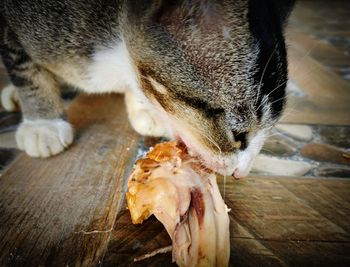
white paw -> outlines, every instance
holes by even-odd
[[[150,113],[146,110],[138,110],[138,112],[131,114],[129,114],[129,119],[134,129],[140,134],[146,136],[162,137],[167,135],[165,130],[161,123]]]
[[[168,134],[161,121],[157,116],[157,114],[152,110],[150,106],[144,103],[143,100],[138,99],[134,94],[130,92],[126,92],[125,97],[129,120],[131,124],[135,131],[142,135],[148,136],[161,137],[167,137]]]
[[[5,110],[9,111],[13,111],[16,110],[18,103],[19,102],[17,90],[15,86],[11,84],[8,84],[1,92],[1,103]]]
[[[16,133],[16,139],[19,149],[24,150],[29,156],[36,157],[49,157],[57,154],[61,152],[72,143],[73,139],[73,129],[69,123],[61,119],[56,119],[54,120],[25,120],[19,127]]]

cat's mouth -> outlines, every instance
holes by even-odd
[[[187,148],[189,154],[194,157],[198,158],[204,166],[224,176],[229,176],[238,179],[245,177],[249,174],[254,159],[249,151],[244,151],[237,153],[239,154],[233,153],[230,155],[218,155],[211,152],[202,147],[198,149],[198,147],[193,146],[193,143],[184,141],[187,139],[179,137],[181,136],[176,136],[175,138],[177,142],[183,143]]]
[[[207,129],[198,130],[198,128],[203,126],[198,120],[198,115],[197,117],[191,114],[196,114],[192,108],[192,113],[190,112],[191,108],[185,107],[179,111],[176,117],[174,110],[178,110],[180,105],[174,105],[174,102],[167,102],[167,107],[166,109],[160,104],[156,97],[152,95],[149,99],[156,109],[160,111],[158,114],[170,137],[185,144],[190,155],[199,159],[204,166],[224,176],[231,176],[239,178],[243,175],[237,173],[238,161],[238,157],[237,150],[233,150],[230,153],[230,148],[225,147],[225,150],[216,143],[208,132],[212,131],[214,129],[208,127]],[[161,85],[151,78],[147,79],[151,82],[152,88],[158,88],[157,92],[163,92],[164,89]],[[192,116],[192,123],[184,119],[184,117],[191,118]],[[238,173],[247,173],[242,171]],[[171,110],[167,112],[167,108]],[[205,126],[205,121],[202,122]],[[220,131],[218,128],[216,131]]]
[[[174,136],[175,140],[179,142],[184,144],[187,148],[190,155],[199,159],[204,166],[222,175],[227,176],[232,176],[236,177],[235,174],[237,167],[237,154],[233,153],[229,155],[214,154],[214,153],[210,151],[203,145],[193,138],[187,136],[175,134]]]

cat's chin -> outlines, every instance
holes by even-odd
[[[236,155],[228,156],[224,156],[224,157],[216,155],[204,155],[200,157],[202,158],[205,165],[206,166],[211,169],[220,174],[226,176],[233,176],[236,170],[237,163],[237,157]]]
[[[189,150],[189,154],[200,157],[203,163],[207,168],[211,169],[220,174],[226,176],[231,176],[236,179],[244,178],[248,175],[252,167],[254,161],[254,157],[248,152],[240,152],[237,156],[237,154],[228,155],[224,156],[216,155],[209,152],[203,153],[198,152],[193,148],[187,146]]]
[[[254,137],[251,141],[250,146],[245,150],[238,153],[233,153],[229,155],[225,154],[225,155],[216,154],[212,152],[204,145],[198,142],[198,140],[189,135],[185,136],[175,135],[174,139],[185,144],[188,150],[190,155],[201,159],[202,164],[220,174],[226,176],[231,176],[237,179],[245,177],[249,174],[255,159],[261,148],[266,136],[266,131],[260,131]]]
[[[164,125],[168,125],[168,131],[171,138],[183,143],[184,143],[187,148],[190,155],[199,158],[202,164],[220,174],[226,176],[232,176],[235,178],[242,178],[248,175],[255,157],[259,151],[263,142],[264,138],[259,138],[259,134],[252,140],[254,144],[248,149],[239,153],[223,154],[219,154],[212,151],[195,135],[197,134],[188,129],[190,128],[179,123],[180,120],[174,119],[170,116],[165,116]]]
[[[237,154],[225,155],[221,155],[215,154],[210,151],[204,146],[197,143],[192,140],[188,140],[187,138],[183,138],[179,136],[175,136],[175,139],[179,142],[184,143],[187,148],[190,155],[194,157],[200,158],[203,165],[212,170],[222,175],[227,176],[233,176],[236,170],[237,166]]]

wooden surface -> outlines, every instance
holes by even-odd
[[[112,228],[123,197],[125,176],[133,161],[138,137],[128,124],[122,97],[117,96],[105,97],[82,97],[73,103],[69,112],[70,118],[77,130],[77,137],[72,147],[63,154],[46,160],[30,158],[22,153],[0,178],[0,266],[53,266],[79,265],[86,266],[93,266],[98,264],[105,252]]]
[[[231,266],[350,266],[350,193],[350,183],[345,180],[302,179],[275,177],[276,178],[257,177],[244,179],[239,181],[228,180],[225,187],[225,201],[231,209],[230,216],[231,248]],[[118,215],[107,251],[103,261],[103,266],[171,266],[171,254],[161,255],[137,264],[133,264],[133,258],[169,244],[170,240],[162,226],[153,217],[141,225],[131,225],[128,212],[124,207]],[[223,191],[222,180],[220,189]]]
[[[290,79],[305,91],[306,95],[300,96],[289,95],[285,114],[280,121],[286,123],[304,123],[332,125],[350,125],[350,88],[349,83],[344,80],[318,61],[309,56],[307,53],[313,49],[308,50],[290,41],[291,46],[289,48],[288,53],[290,67],[289,70]]]
[[[160,223],[153,218],[140,225],[132,225],[124,200],[125,181],[137,147],[138,137],[129,127],[121,97],[82,97],[74,102],[70,110],[70,119],[77,128],[78,137],[74,145],[63,154],[47,160],[33,159],[21,154],[0,179],[0,266],[63,266],[67,265],[86,266],[95,266],[101,263],[105,266],[171,266],[171,254],[161,255],[137,264],[133,264],[133,258],[156,249],[170,244],[170,240]],[[225,187],[225,201],[231,209],[231,266],[345,266],[350,264],[350,224],[350,183],[346,180],[323,179],[271,178],[261,177],[244,179],[240,181],[227,180]]]
[[[289,92],[286,111],[280,122],[287,123],[297,123],[327,125],[350,125],[350,80],[344,78],[341,72],[349,68],[350,62],[350,48],[349,44],[350,28],[350,1],[298,1],[289,20],[289,24],[286,30],[286,40],[288,48],[288,58],[289,62],[290,78],[303,92],[300,96]]]
[[[70,118],[77,130],[77,138],[73,146],[63,154],[47,160],[32,159],[22,154],[14,161],[0,178],[0,266],[96,266],[101,264],[105,266],[171,266],[171,254],[160,255],[140,263],[133,263],[133,258],[170,244],[170,240],[161,224],[152,218],[141,225],[132,225],[124,200],[125,184],[126,178],[134,159],[139,138],[130,128],[121,97],[116,96],[96,97],[83,96],[74,101],[69,112]],[[222,181],[220,186],[226,202],[231,209],[231,266],[350,266],[350,184],[347,180],[255,177],[244,179],[239,181],[228,179],[224,191]]]
[[[77,135],[74,145],[63,154],[46,160],[32,159],[21,153],[0,177],[0,266],[172,266],[170,254],[159,255],[151,259],[135,264],[132,258],[170,244],[170,240],[161,224],[152,217],[141,225],[132,225],[125,204],[124,195],[126,178],[134,161],[140,138],[129,125],[121,96],[81,96],[72,103],[68,114],[76,129]],[[253,177],[235,181],[228,179],[224,191],[222,181],[220,187],[230,208],[231,246],[231,266],[350,266],[350,180],[289,177]],[[350,66],[350,56],[340,48],[322,40],[323,36],[350,36],[349,23],[350,2],[346,1],[332,5],[333,1],[303,1],[298,4],[291,18],[291,25],[287,31],[291,77],[293,83],[300,87],[303,95],[289,95],[288,107],[282,121],[292,123],[340,125],[349,125],[350,103],[349,81],[344,79],[335,70],[339,67]],[[8,78],[0,72],[0,86],[6,84]]]

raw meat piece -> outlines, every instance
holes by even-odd
[[[137,161],[133,172],[128,181],[127,202],[133,224],[141,223],[153,214],[164,226],[172,240],[172,259],[180,266],[228,266],[230,249],[228,209],[221,196],[217,185],[215,173],[200,165],[198,160],[189,156],[184,146],[175,142],[166,142],[157,145],[143,158]]]

